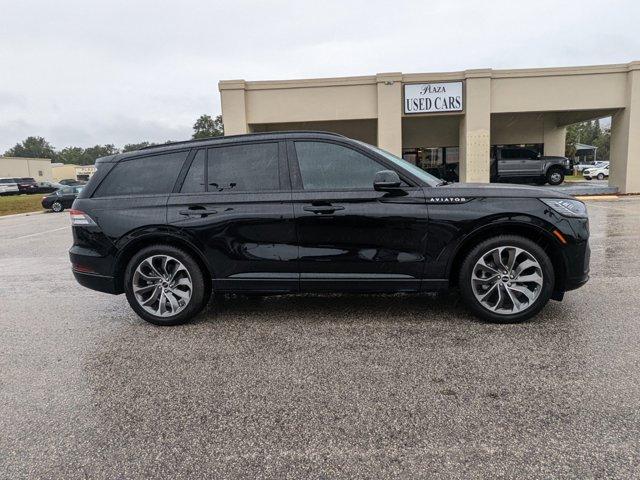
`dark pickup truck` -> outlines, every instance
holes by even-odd
[[[491,181],[506,181],[510,182],[521,181],[532,181],[540,185],[547,183],[551,185],[558,185],[563,183],[565,175],[570,166],[570,162],[566,157],[556,156],[543,156],[531,149],[516,147],[505,148],[496,146],[492,151],[491,166]]]

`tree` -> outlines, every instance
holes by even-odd
[[[84,154],[84,149],[80,147],[66,147],[59,152],[58,157],[59,161],[65,164],[81,164],[82,159]]]
[[[610,147],[610,129],[601,129],[599,120],[593,120],[574,124],[567,126],[566,145],[566,156],[572,158],[576,156],[576,144],[581,143],[598,147],[597,154],[598,159],[608,159]]]
[[[222,120],[222,116],[219,115],[213,118],[209,115],[204,114],[199,117],[193,126],[193,132],[192,138],[195,139],[222,136],[224,132]]]
[[[47,158],[54,161],[57,159],[57,155],[53,146],[42,137],[30,136],[20,143],[18,143],[12,148],[6,151],[4,155],[8,157],[20,157],[43,158]]]
[[[142,141],[144,142],[137,143],[133,143],[124,145],[122,152],[128,152],[141,149],[150,146],[155,145],[157,144],[146,141]]]
[[[86,148],[80,164],[83,165],[90,165],[94,164],[96,159],[102,157],[112,155],[119,153],[119,150],[112,144],[108,144],[104,145],[96,145],[93,147]]]

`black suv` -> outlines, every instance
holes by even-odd
[[[97,171],[73,204],[72,216],[74,244],[69,252],[75,277],[84,286],[112,294],[126,293],[129,304],[144,319],[157,325],[172,325],[188,321],[204,307],[212,291],[257,295],[308,292],[425,292],[458,287],[471,310],[484,319],[500,322],[523,321],[540,311],[550,298],[561,301],[565,291],[579,287],[589,279],[588,217],[584,203],[564,195],[530,186],[450,184],[379,148],[335,134],[316,132],[283,132],[231,136],[159,146],[98,159]]]

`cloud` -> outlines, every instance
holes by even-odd
[[[231,2],[148,0],[68,0],[64,2],[24,0],[2,4],[3,21],[0,36],[0,152],[29,135],[43,135],[55,146],[123,143],[187,138],[194,120],[202,113],[219,114],[218,80],[241,77],[249,80],[373,74],[386,71],[425,72],[487,67],[507,68],[627,62],[640,58],[640,36],[636,35],[640,3],[634,0],[600,1],[510,1],[444,0],[351,1],[325,0],[321,2],[239,0]]]

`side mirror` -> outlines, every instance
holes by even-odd
[[[398,190],[402,183],[398,175],[395,171],[387,170],[383,170],[376,173],[374,177],[374,183],[373,181],[374,190],[379,191],[391,191]]]

